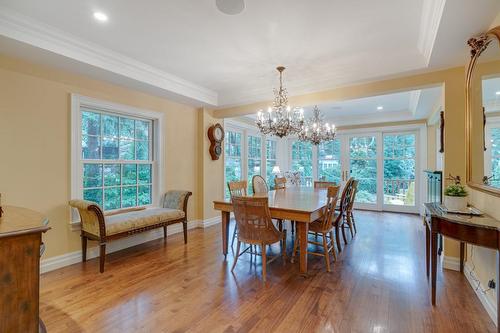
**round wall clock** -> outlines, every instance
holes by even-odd
[[[209,150],[212,160],[218,160],[220,156],[222,153],[222,142],[224,139],[224,131],[222,127],[219,123],[216,124],[211,126],[208,130],[208,137],[210,141],[211,144]]]

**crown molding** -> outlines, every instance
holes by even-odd
[[[8,38],[37,47],[110,72],[121,75],[146,84],[199,102],[203,104],[215,106],[218,104],[218,96],[216,92],[156,68],[93,43],[87,41],[25,16],[4,7],[0,6],[0,34]]]
[[[426,66],[429,65],[439,26],[443,15],[446,0],[424,0],[423,4],[418,43],[417,45],[419,50],[424,57],[426,62]]]

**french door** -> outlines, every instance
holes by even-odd
[[[328,161],[321,158],[324,154],[321,145],[318,150],[318,177],[326,173],[321,170],[327,170],[332,176],[328,178],[343,185],[351,176],[359,181],[355,204],[356,208],[375,210],[406,212],[418,212],[419,194],[418,177],[418,133],[413,131],[406,132],[368,132],[339,135],[332,154],[325,156],[334,156]],[[325,165],[331,166],[329,170]]]

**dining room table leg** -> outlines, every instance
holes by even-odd
[[[221,218],[222,232],[222,243],[224,258],[227,259],[228,249],[229,227],[230,219],[230,212],[225,211],[221,211],[222,219]]]
[[[309,226],[308,223],[307,223],[296,221],[297,235],[299,237],[300,259],[300,274],[304,275],[308,275],[307,274],[308,244],[308,230]]]

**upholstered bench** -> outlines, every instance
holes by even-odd
[[[167,238],[167,226],[172,224],[179,223],[183,223],[184,241],[187,244],[187,205],[189,197],[192,193],[187,191],[168,191],[162,198],[160,207],[124,210],[117,213],[105,214],[97,203],[84,200],[72,200],[68,203],[79,211],[81,223],[82,261],[86,262],[87,243],[87,239],[95,240],[99,242],[100,248],[100,273],[104,272],[104,266],[107,242],[116,239],[158,228],[163,227],[164,231],[164,237]]]

